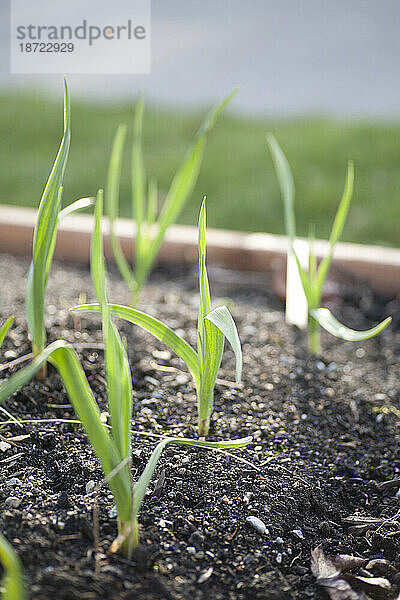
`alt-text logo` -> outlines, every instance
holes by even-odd
[[[79,73],[83,74],[132,73],[150,73],[150,0],[67,0],[36,0],[28,3],[24,0],[11,0],[11,63],[10,67],[11,73]]]

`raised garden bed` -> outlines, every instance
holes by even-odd
[[[100,549],[99,572],[94,561],[93,524],[94,489],[103,475],[54,370],[45,382],[33,382],[2,406],[1,440],[11,445],[1,452],[1,528],[22,559],[32,598],[183,599],[287,599],[326,598],[310,570],[311,551],[321,544],[327,554],[349,554],[365,558],[360,575],[383,575],[391,582],[391,590],[378,590],[381,598],[395,598],[400,588],[400,527],[397,520],[399,483],[381,484],[400,478],[399,419],[391,410],[400,408],[399,357],[400,353],[399,304],[378,299],[367,288],[342,286],[344,300],[334,299],[343,321],[356,328],[368,327],[386,312],[395,315],[393,325],[376,338],[360,344],[341,342],[323,334],[323,355],[317,359],[310,358],[303,333],[285,326],[281,304],[271,292],[272,282],[257,275],[209,269],[214,295],[233,299],[231,308],[238,325],[244,353],[243,383],[237,387],[232,382],[234,355],[227,349],[217,389],[210,434],[211,440],[254,435],[254,445],[229,454],[196,449],[168,448],[162,456],[154,482],[140,514],[141,544],[132,561],[106,553],[117,532],[111,494],[105,485],[98,494]],[[140,473],[156,441],[150,434],[195,436],[196,412],[193,384],[181,361],[169,353],[160,341],[122,321],[119,327],[126,337],[134,378],[134,471]],[[49,340],[63,338],[74,343],[101,407],[105,396],[101,328],[98,317],[73,317],[66,311],[84,293],[95,299],[88,271],[54,263],[47,293],[47,320]],[[198,294],[196,269],[186,267],[157,270],[142,296],[142,307],[184,334],[194,344]],[[28,261],[4,256],[0,256],[0,280],[8,282],[2,289],[1,320],[14,312],[17,321],[0,352],[2,364],[30,351],[25,324],[25,286]],[[118,275],[110,273],[109,300],[126,303],[130,298]],[[263,534],[247,522],[250,515],[261,519],[267,529]],[[17,369],[9,369],[2,367],[0,378]],[[380,559],[365,569],[371,559]],[[384,406],[389,413],[376,412]]]

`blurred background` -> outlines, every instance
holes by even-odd
[[[72,145],[64,185],[64,203],[93,194],[105,183],[112,138],[120,121],[131,125],[136,97],[141,90],[147,101],[144,138],[147,172],[157,178],[161,190],[166,191],[173,175],[206,111],[239,84],[241,88],[210,136],[196,190],[179,218],[181,223],[195,224],[202,196],[207,193],[209,225],[222,228],[283,233],[283,211],[271,158],[266,148],[265,133],[272,130],[285,151],[293,169],[296,184],[298,235],[307,235],[309,223],[317,224],[316,237],[327,237],[343,188],[347,159],[354,159],[356,170],[355,195],[343,238],[350,241],[400,246],[399,217],[400,199],[400,1],[394,0],[253,0],[247,3],[237,0],[190,2],[186,0],[152,0],[152,71],[150,75],[68,76],[72,101]],[[37,206],[62,134],[62,76],[9,75],[9,1],[1,0],[0,13],[0,203]],[[127,146],[121,192],[121,215],[130,216],[129,150]]]

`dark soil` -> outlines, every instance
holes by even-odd
[[[112,497],[105,485],[99,493],[100,571],[96,574],[93,547],[93,487],[102,480],[102,472],[79,424],[70,421],[76,418],[56,371],[50,369],[46,382],[33,382],[4,404],[0,417],[0,440],[11,444],[0,449],[1,529],[22,558],[31,596],[35,599],[154,599],[189,600],[290,599],[327,598],[310,571],[310,552],[321,543],[326,554],[349,554],[371,559],[386,559],[379,572],[360,570],[363,576],[384,574],[392,583],[392,592],[385,591],[380,597],[394,598],[400,589],[400,499],[397,494],[400,481],[381,487],[381,483],[400,478],[400,420],[391,410],[400,408],[400,361],[399,302],[376,299],[364,286],[342,287],[345,300],[333,299],[336,314],[351,326],[363,328],[391,313],[397,315],[395,325],[376,338],[362,344],[340,342],[323,335],[323,355],[317,359],[309,357],[304,334],[285,325],[280,301],[273,296],[268,278],[210,268],[210,278],[215,297],[229,298],[242,341],[244,357],[243,382],[239,387],[233,384],[234,354],[227,347],[216,392],[210,439],[224,439],[252,434],[255,442],[246,449],[227,453],[171,447],[165,451],[140,515],[141,546],[131,561],[106,553],[117,532]],[[119,321],[120,329],[127,340],[134,381],[134,477],[140,473],[157,439],[147,434],[176,434],[195,437],[196,411],[193,384],[184,366],[164,345],[137,328]],[[55,264],[49,279],[47,318],[49,341],[61,337],[74,343],[101,409],[106,412],[102,342],[99,318],[87,316],[74,321],[67,310],[84,292],[89,300],[95,299],[88,271]],[[142,297],[142,308],[184,333],[187,340],[195,343],[197,291],[196,269],[157,270]],[[1,304],[0,319],[15,313],[17,320],[0,352],[1,378],[21,367],[4,368],[4,364],[30,351],[23,312],[27,262],[0,256]],[[110,274],[110,299],[122,303],[129,301],[126,290],[116,274]],[[256,515],[268,529],[260,534],[246,519]]]

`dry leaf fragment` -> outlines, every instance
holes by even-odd
[[[342,554],[337,555],[328,557],[333,563],[338,570],[343,573],[343,572],[350,571],[357,568],[364,566],[366,564],[367,560],[360,557],[350,555]]]
[[[155,485],[153,496],[158,497],[161,495],[165,482],[166,476],[166,472],[164,468],[160,473],[160,475]]]
[[[349,575],[345,575],[346,579],[352,583],[354,583],[363,590],[375,598],[381,599],[388,598],[388,592],[390,592],[392,588],[390,582],[386,578],[380,577],[365,577]]]
[[[311,569],[314,576],[316,577],[318,585],[322,586],[332,600],[369,600],[369,597],[362,591],[360,592],[353,590],[349,583],[342,578],[339,570],[332,561],[325,555],[320,545],[311,552]]]
[[[383,559],[377,558],[379,559],[373,559],[369,561],[365,567],[368,570],[370,570],[380,575],[386,574],[389,572],[395,573],[397,572],[393,565],[387,559]]]

